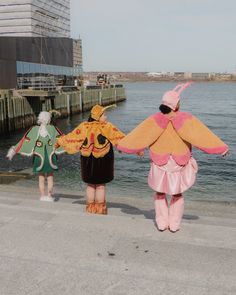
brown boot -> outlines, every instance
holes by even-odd
[[[95,203],[96,211],[97,214],[100,214],[107,215],[107,205],[105,200],[103,203]]]
[[[86,206],[86,212],[89,213],[94,213],[92,214],[96,213],[96,206],[94,205],[97,205],[93,202],[94,203],[87,203]]]

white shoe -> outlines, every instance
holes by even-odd
[[[54,200],[54,198],[49,196],[41,196],[40,199],[40,201],[53,202]]]

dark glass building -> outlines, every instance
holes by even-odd
[[[0,88],[3,89],[16,88],[20,89],[25,88],[39,89],[44,88],[52,88],[59,85],[73,85],[75,79],[82,74],[82,64],[73,66],[73,39],[69,38],[43,37],[0,37]]]

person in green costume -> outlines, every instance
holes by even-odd
[[[58,137],[62,135],[62,132],[56,127],[50,124],[51,118],[51,112],[42,111],[39,115],[37,121],[38,125],[32,127],[28,130],[20,141],[14,146],[9,149],[7,157],[11,161],[15,154],[20,154],[24,156],[33,156],[33,172],[38,173],[39,177],[40,201],[54,201],[53,195],[53,171],[58,170],[57,161],[57,155],[63,153],[64,149],[61,147],[55,149],[54,146]],[[45,196],[45,181],[47,178],[47,190],[48,194]]]

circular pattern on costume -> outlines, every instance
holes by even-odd
[[[43,145],[43,143],[41,141],[37,140],[36,143],[37,148],[38,147],[42,147]]]
[[[52,142],[50,138],[48,141],[48,145],[51,146],[52,146]]]

